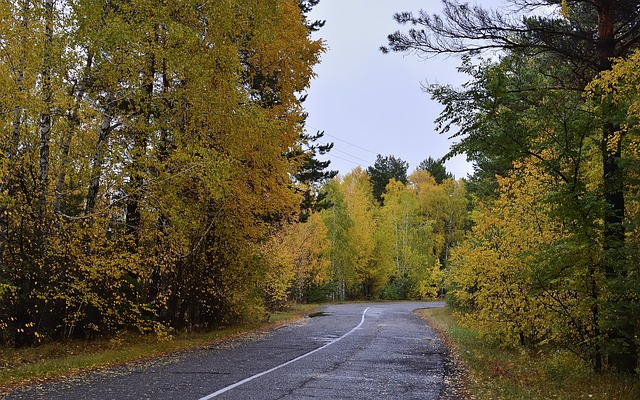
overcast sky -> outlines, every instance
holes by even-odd
[[[376,154],[393,155],[407,161],[411,173],[426,157],[440,158],[448,152],[451,143],[446,136],[436,133],[434,121],[443,108],[421,89],[421,83],[460,84],[467,80],[465,76],[458,74],[456,68],[461,62],[459,57],[443,57],[422,61],[414,55],[404,55],[399,53],[381,54],[379,47],[387,44],[387,35],[399,29],[406,29],[395,22],[392,17],[395,12],[425,10],[433,13],[441,11],[441,1],[434,0],[321,0],[310,15],[310,19],[326,20],[326,25],[313,37],[324,39],[328,49],[315,69],[318,77],[312,82],[305,108],[308,113],[307,130],[313,133],[317,130],[325,131],[325,140],[336,143],[328,158],[332,160],[331,169],[339,170],[341,175],[345,175],[358,165],[364,168],[375,163]],[[458,178],[464,177],[473,170],[462,155],[446,163],[446,168]],[[484,6],[502,3],[498,0],[480,2]]]

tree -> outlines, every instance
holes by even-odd
[[[450,250],[462,240],[463,230],[467,220],[467,201],[462,181],[445,180],[440,186],[427,171],[418,170],[413,173],[406,184],[391,178],[382,196],[384,203],[380,206],[373,197],[371,179],[358,167],[343,178],[334,178],[323,188],[327,194],[325,207],[321,212],[327,231],[327,237],[330,244],[329,251],[323,253],[330,261],[330,281],[334,288],[334,299],[352,298],[421,299],[435,297],[442,287],[443,267],[447,266]]]
[[[349,286],[351,286],[355,279],[355,273],[353,265],[353,253],[349,236],[351,229],[353,229],[353,223],[348,214],[345,196],[342,190],[341,183],[338,178],[334,178],[326,185],[325,190],[327,194],[326,201],[330,202],[330,206],[321,211],[322,217],[327,229],[330,246],[329,252],[331,280],[335,285],[335,289],[332,297],[343,301],[347,296]]]
[[[387,290],[393,290],[398,298],[404,299],[411,298],[432,298],[436,296],[441,281],[440,268],[435,248],[436,242],[433,226],[430,222],[423,219],[419,209],[418,193],[413,186],[406,186],[393,178],[387,186],[386,191],[383,195],[384,203],[380,211],[381,217],[379,229],[384,229],[391,248],[389,255],[392,261],[393,269],[389,277],[390,281],[387,285]]]
[[[327,283],[329,275],[329,261],[327,254],[329,247],[328,232],[319,213],[312,213],[305,223],[299,223],[291,238],[297,246],[292,246],[295,255],[294,264],[296,268],[295,282],[294,287],[295,299],[300,302],[309,301],[308,296],[314,289]]]
[[[426,170],[417,170],[409,176],[410,186],[416,194],[418,206],[418,213],[421,224],[429,224],[434,243],[433,254],[439,261],[440,268],[447,269],[449,263],[450,251],[456,244],[462,241],[467,220],[467,206],[468,202],[463,181],[446,180],[439,185]]]
[[[454,179],[453,174],[447,171],[442,160],[436,160],[431,157],[428,157],[419,164],[418,169],[424,170],[430,173],[435,179],[437,184],[442,184],[445,179]]]
[[[389,36],[389,47],[382,50],[412,51],[425,56],[446,53],[458,53],[475,54],[486,49],[500,49],[527,57],[546,57],[555,64],[571,66],[571,77],[567,78],[562,68],[560,76],[547,72],[559,88],[581,90],[599,72],[611,69],[611,58],[627,55],[631,49],[637,47],[640,36],[639,24],[640,10],[635,1],[590,1],[580,0],[559,2],[555,1],[514,1],[523,13],[540,6],[554,6],[554,12],[546,16],[523,17],[518,19],[496,11],[488,11],[479,6],[472,6],[454,1],[444,0],[443,16],[436,15],[432,16],[422,12],[417,15],[408,12],[396,14],[396,20],[400,23],[410,23],[421,28],[413,28],[407,33],[397,32]],[[615,119],[604,120],[601,132],[601,144],[603,195],[605,203],[603,214],[604,222],[602,263],[604,275],[609,279],[614,279],[623,261],[623,251],[625,244],[625,199],[623,185],[623,166],[619,162],[621,154],[620,141],[616,141],[618,128]],[[608,356],[612,365],[621,370],[634,371],[638,361],[638,354],[634,328],[629,325],[609,328],[608,335],[612,343],[620,343],[618,350],[611,348]],[[617,312],[622,320],[630,320],[631,316],[626,308],[622,307]],[[614,115],[613,110],[604,108],[604,115]]]
[[[404,184],[407,182],[407,177],[408,163],[392,155],[384,157],[378,154],[374,165],[367,168],[367,174],[371,179],[373,187],[373,197],[382,205],[382,195],[384,192],[387,185],[392,178]]]
[[[352,261],[352,267],[356,279],[352,289],[355,293],[359,293],[366,298],[372,298],[377,277],[377,266],[373,261],[373,257],[375,246],[374,236],[375,232],[375,222],[374,215],[376,204],[372,194],[372,188],[369,178],[363,170],[357,168],[343,178],[342,185],[348,217],[353,224],[348,234],[348,240]]]
[[[303,199],[301,205],[300,218],[301,222],[305,222],[314,211],[319,211],[322,207],[326,194],[322,192],[321,187],[327,182],[339,173],[335,170],[326,170],[330,164],[330,160],[324,161],[320,161],[315,157],[326,154],[333,148],[333,143],[324,144],[316,144],[315,142],[324,136],[324,132],[319,132],[314,135],[310,135],[303,133],[301,140],[307,149],[299,149],[297,156],[303,159],[296,177],[296,181],[301,185],[303,192]]]
[[[280,228],[277,231],[263,247],[263,267],[266,275],[264,290],[268,310],[272,311],[283,308],[288,301],[292,300],[301,303],[309,301],[308,296],[311,292],[327,283],[329,276],[329,259],[327,255],[330,245],[327,228],[324,223],[320,214],[316,212],[311,214],[305,223],[297,221]]]
[[[640,138],[638,134],[638,118],[640,114],[640,100],[638,82],[638,69],[640,65],[640,51],[636,51],[626,58],[616,60],[611,70],[602,73],[587,87],[587,94],[596,110],[615,110],[620,128],[615,134],[615,141],[620,150],[620,158],[617,162],[624,167],[625,217],[624,222],[626,233],[626,241],[622,260],[617,266],[614,276],[608,280],[606,290],[610,298],[607,300],[615,305],[604,309],[607,325],[612,325],[622,332],[639,331],[640,301],[629,293],[638,293],[640,282],[637,278],[640,237],[638,235],[640,222],[638,190],[640,179],[638,167],[640,163]],[[617,309],[626,309],[630,319],[620,318]],[[613,115],[603,115],[603,119],[608,120]]]
[[[143,332],[172,328],[205,327],[262,313],[265,304],[266,268],[274,276],[291,274],[290,265],[279,261],[266,264],[264,245],[299,214],[301,197],[294,178],[312,156],[303,150],[314,139],[303,136],[305,115],[301,103],[324,45],[310,38],[310,30],[322,26],[304,16],[318,0],[242,0],[211,3],[130,1],[17,1],[2,3],[0,31],[2,38],[0,104],[8,117],[0,124],[1,150],[5,160],[0,169],[0,340],[17,346],[35,344],[41,338],[91,337],[124,329],[137,329]]]
[[[551,182],[539,187],[547,195],[536,199],[540,221],[559,221],[571,230],[561,242],[547,241],[548,251],[556,255],[546,258],[554,262],[539,263],[540,268],[534,267],[536,274],[545,268],[547,272],[536,275],[537,283],[547,291],[566,290],[558,285],[564,279],[577,280],[572,274],[588,276],[582,294],[584,303],[592,302],[588,344],[593,347],[587,352],[580,350],[596,366],[601,359],[598,329],[605,327],[599,300],[604,287],[600,279],[602,268],[583,260],[574,264],[583,266],[579,273],[567,268],[565,262],[576,259],[575,254],[585,248],[598,249],[599,245],[592,240],[602,236],[599,193],[600,180],[594,177],[601,164],[597,153],[598,129],[594,114],[585,108],[580,92],[549,89],[549,77],[541,72],[536,59],[526,61],[512,55],[497,62],[471,68],[474,78],[460,91],[447,88],[437,88],[437,93],[446,103],[448,123],[457,117],[467,135],[461,145],[466,146],[472,159],[477,157],[486,165],[504,165],[505,171],[492,179],[501,194],[503,180],[517,178],[535,181],[541,178],[526,175],[535,161],[535,172]],[[492,192],[490,196],[477,198],[487,205],[499,200]],[[513,284],[530,286],[512,276]],[[480,265],[482,259],[474,258],[466,262]],[[534,250],[539,254],[546,254],[545,248]],[[512,314],[513,318],[528,318],[522,315]],[[547,71],[558,67],[546,65]],[[508,230],[497,230],[496,236]],[[530,275],[519,275],[524,281]],[[496,237],[495,244],[502,240]],[[562,253],[566,258],[556,256]]]
[[[499,178],[499,197],[491,202],[479,204],[473,215],[474,225],[467,241],[455,249],[448,278],[451,297],[461,311],[464,323],[480,332],[510,346],[535,346],[541,343],[549,343],[566,348],[594,364],[600,356],[598,345],[600,338],[598,317],[593,314],[595,303],[601,300],[595,288],[600,282],[594,282],[593,269],[596,265],[600,248],[593,236],[585,232],[587,239],[592,238],[590,243],[569,227],[571,222],[561,213],[553,212],[559,204],[544,200],[557,184],[557,178],[546,173],[539,160],[531,157],[522,164],[517,163],[510,177]]]
[[[377,205],[372,195],[371,183],[368,176],[358,167],[342,178],[334,178],[325,189],[327,196],[326,200],[331,205],[321,212],[328,230],[329,239],[331,243],[330,256],[332,279],[336,286],[336,295],[338,299],[353,298],[368,298],[377,297],[382,288],[387,277],[387,264],[376,258],[381,255],[381,243],[377,235],[377,223],[376,219]]]
[[[303,15],[305,15],[306,25],[309,31],[310,32],[314,32],[319,30],[325,25],[326,21],[322,20],[308,21],[306,18],[307,14],[321,1],[319,0],[299,0],[299,6]]]

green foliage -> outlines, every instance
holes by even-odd
[[[636,49],[628,58],[617,60],[610,71],[605,71],[587,87],[587,96],[605,124],[613,124],[619,128],[602,143],[606,148],[604,153],[615,157],[623,172],[619,184],[623,192],[624,209],[622,227],[625,236],[622,243],[605,241],[605,252],[603,256],[614,262],[604,263],[607,278],[604,290],[607,301],[602,307],[603,319],[603,327],[606,331],[609,339],[605,345],[611,357],[633,362],[633,355],[640,353],[640,341],[637,334],[640,330],[640,299],[637,294],[640,287],[639,268],[638,264],[640,237],[638,228],[640,224],[638,190],[639,186],[640,138],[638,134],[638,122],[640,98],[638,94],[638,66],[640,62],[639,53]],[[612,211],[609,207],[604,213],[606,223]],[[605,196],[610,188],[603,184],[603,191]],[[619,222],[612,227],[620,229]]]
[[[598,253],[598,246],[583,248],[577,251],[569,247],[571,235],[564,226],[563,221],[550,216],[550,205],[544,201],[544,195],[555,183],[538,170],[535,162],[521,168],[517,176],[500,180],[501,194],[490,206],[480,205],[474,213],[474,228],[467,241],[455,250],[449,278],[453,300],[462,311],[462,324],[507,346],[536,345],[547,343],[564,344],[588,360],[596,337],[591,314],[592,295],[589,271]],[[558,267],[555,271],[550,266]]]
[[[417,190],[412,187],[406,187],[401,183],[392,179],[387,186],[384,197],[384,205],[381,209],[381,229],[386,230],[393,249],[389,252],[394,270],[392,276],[392,283],[399,293],[400,298],[434,298],[437,294],[437,290],[440,286],[440,265],[435,255],[435,232],[433,232],[433,225],[430,220],[425,220],[419,211],[420,204]]]
[[[477,195],[491,193],[492,200],[482,201],[474,213],[474,231],[457,251],[450,277],[452,302],[462,309],[464,324],[507,345],[522,344],[532,346],[549,343],[569,349],[590,362],[597,370],[609,364],[618,368],[637,352],[637,338],[630,336],[637,328],[638,300],[631,294],[637,287],[635,264],[631,260],[637,246],[637,238],[629,232],[623,244],[612,245],[610,213],[614,211],[607,195],[612,190],[602,173],[607,155],[602,153],[602,125],[617,124],[622,128],[607,140],[611,152],[621,152],[618,165],[625,169],[624,178],[616,181],[624,186],[625,208],[624,227],[636,227],[634,169],[637,159],[634,130],[637,119],[632,113],[636,92],[631,75],[638,60],[620,63],[589,86],[591,104],[585,104],[584,99],[564,90],[548,90],[552,82],[535,67],[540,60],[524,60],[515,52],[496,63],[472,68],[474,78],[465,92],[454,94],[441,87],[435,93],[452,108],[442,117],[452,123],[460,118],[466,118],[459,150],[475,155],[480,169],[493,163],[512,166],[494,177],[491,184],[478,173],[474,187]],[[494,146],[485,146],[489,139]]]
[[[464,181],[445,180],[439,185],[427,171],[416,170],[410,177],[411,185],[418,197],[419,211],[422,221],[421,226],[429,226],[433,233],[434,252],[443,268],[447,269],[451,248],[463,239],[464,230],[467,224],[467,207],[468,203]]]
[[[407,181],[407,177],[408,163],[392,155],[384,157],[382,155],[378,155],[373,166],[369,166],[366,171],[371,180],[373,188],[373,197],[382,205],[382,196],[388,183],[392,178],[399,182],[406,183]]]
[[[370,297],[375,295],[382,277],[379,264],[373,259],[376,247],[374,214],[376,207],[372,194],[371,184],[367,176],[360,168],[356,168],[341,180],[337,179],[332,180],[328,186],[327,193],[327,198],[333,206],[323,211],[323,217],[328,229],[328,234],[331,245],[329,254],[330,258],[332,279],[336,282],[338,290],[336,297],[341,300],[352,297]]]
[[[326,168],[330,166],[330,161],[321,161],[317,159],[317,155],[323,155],[328,153],[333,147],[333,143],[322,145],[314,143],[324,136],[324,132],[319,132],[314,135],[302,134],[301,138],[306,149],[301,149],[291,156],[301,156],[303,159],[296,177],[299,186],[303,188],[303,198],[301,206],[300,218],[301,222],[305,222],[313,211],[318,211],[322,208],[324,199],[326,195],[320,188],[339,173],[336,171],[326,171]]]
[[[428,157],[419,164],[418,168],[427,171],[435,179],[437,184],[442,184],[444,180],[449,179],[454,179],[454,175],[447,171],[442,160],[436,160],[431,157]]]
[[[638,333],[638,297],[632,294],[637,287],[637,272],[631,256],[637,246],[637,239],[626,230],[635,228],[628,206],[634,202],[634,187],[628,177],[635,174],[634,159],[627,160],[628,127],[637,125],[637,118],[628,120],[629,97],[637,96],[637,80],[632,77],[638,64],[614,64],[614,58],[629,56],[638,45],[638,32],[634,27],[640,19],[639,10],[635,1],[605,2],[596,1],[525,2],[518,8],[521,18],[512,18],[501,11],[489,11],[482,7],[452,0],[444,0],[442,15],[400,13],[395,16],[399,23],[413,25],[407,33],[397,32],[389,36],[390,50],[413,51],[426,56],[445,53],[465,54],[461,71],[471,75],[471,80],[459,89],[436,85],[430,87],[429,92],[446,107],[438,120],[440,132],[458,129],[453,135],[457,140],[450,154],[465,153],[476,165],[476,174],[468,188],[478,197],[498,197],[497,203],[509,192],[509,205],[523,200],[524,193],[510,193],[502,184],[500,178],[513,179],[529,175],[519,170],[535,167],[539,176],[550,182],[536,209],[541,218],[560,225],[567,231],[541,248],[519,249],[501,255],[500,249],[515,246],[501,234],[502,228],[484,236],[480,246],[505,263],[534,269],[524,274],[499,276],[504,285],[523,285],[522,301],[546,295],[552,300],[543,307],[554,310],[560,327],[569,315],[575,332],[559,334],[564,345],[582,347],[581,354],[588,357],[597,371],[607,367],[628,372],[637,371],[639,354]],[[525,323],[527,304],[496,308],[515,312],[493,322],[518,325]],[[498,62],[481,60],[475,64],[471,57],[486,49],[502,50]],[[481,251],[470,246],[470,263],[483,270]],[[587,85],[592,92],[593,104],[586,104],[582,92]],[[477,313],[489,312],[491,302],[478,306]],[[534,12],[540,5],[548,5],[548,13],[541,15]],[[538,285],[540,293],[525,293],[532,286]],[[468,285],[466,290],[471,297],[476,289]],[[530,251],[532,259],[527,259],[523,250]],[[492,272],[506,269],[497,265]],[[489,212],[496,212],[487,201]]]

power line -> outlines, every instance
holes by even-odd
[[[341,157],[332,152],[336,151],[341,153],[347,156],[360,161],[366,163],[367,166],[373,165],[374,163],[334,147],[327,155],[330,159],[332,157],[357,165],[361,165],[361,163]],[[324,131],[309,125],[306,126],[320,132],[323,132],[327,136],[369,153],[377,156],[382,154],[371,150],[355,144],[328,133]],[[410,167],[418,169],[420,166],[406,161],[409,166]],[[467,173],[462,173],[454,171],[447,171],[455,175],[467,175]]]
[[[367,152],[376,155],[376,156],[381,154],[380,153],[370,150],[358,145],[352,143],[342,139],[330,134],[326,133],[324,133],[328,136],[341,141],[345,143],[350,145]]]
[[[381,153],[378,153],[360,146],[347,141],[336,136],[332,135],[312,126],[308,125],[307,126],[317,131],[322,131],[325,135],[333,138],[340,141],[362,150],[370,153],[376,155],[376,156],[380,154]]]
[[[336,151],[346,155],[360,161],[364,162],[368,165],[372,165],[373,163],[369,161],[358,157],[354,155],[341,150],[336,148],[334,148],[330,150],[332,151]]]
[[[355,161],[351,160],[338,156],[334,154],[329,157],[333,158],[336,158],[344,161],[347,162],[354,164],[354,165],[361,166],[361,164]]]
[[[377,156],[382,155],[382,153],[373,151],[345,140],[338,137],[322,131],[326,136],[330,137],[362,150]],[[375,163],[363,159],[348,153],[340,150],[336,148],[333,148],[332,151],[337,151],[347,155],[356,159],[364,162],[368,165],[372,165]],[[406,163],[411,167],[418,167],[418,166],[408,162]],[[312,126],[308,125],[307,126],[315,130],[320,131],[321,130]],[[343,160],[343,158],[335,157]],[[356,162],[350,161],[354,163]]]

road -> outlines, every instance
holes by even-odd
[[[326,306],[321,315],[252,337],[224,343],[205,349],[162,358],[153,361],[85,374],[69,380],[36,385],[10,393],[4,399],[188,399],[192,400],[229,399],[255,400],[290,399],[407,399],[435,400],[441,398],[445,389],[444,380],[447,351],[435,334],[413,311],[418,308],[441,307],[442,303],[401,302],[397,303],[362,303]]]

